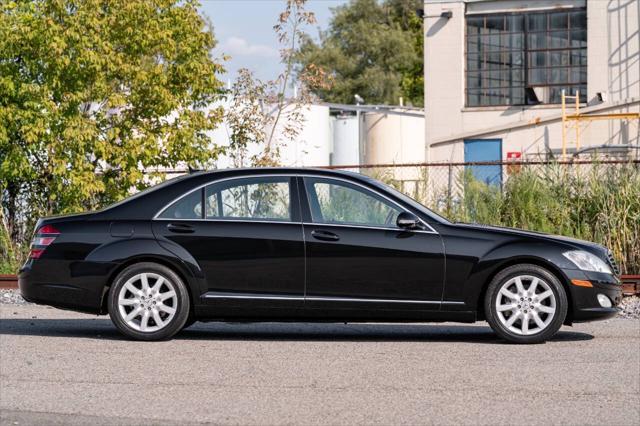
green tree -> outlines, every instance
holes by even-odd
[[[222,95],[223,86],[217,77],[224,69],[209,53],[216,43],[210,26],[198,13],[196,0],[63,0],[5,1],[0,4],[0,183],[3,223],[13,242],[20,241],[38,216],[97,208],[124,197],[133,189],[141,189],[151,183],[144,170],[188,164],[199,166],[216,158],[220,150],[212,144],[206,133],[221,122],[222,111],[209,106]]]
[[[318,96],[329,102],[354,103],[354,95],[358,94],[368,103],[397,104],[400,96],[404,98],[406,102],[418,106],[423,106],[423,20],[416,15],[416,10],[422,6],[421,0],[353,0],[348,4],[335,8],[328,30],[321,31],[319,43],[307,37],[299,50],[297,57],[298,62],[302,67],[313,64],[325,70],[332,78],[333,84],[330,90],[320,88],[316,92]]]

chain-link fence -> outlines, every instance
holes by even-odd
[[[533,174],[544,180],[572,182],[609,174],[618,170],[640,169],[640,160],[623,161],[619,160],[593,161],[580,160],[559,162],[537,161],[522,162],[510,161],[393,164],[337,165],[322,168],[353,171],[375,178],[393,186],[397,189],[428,206],[439,209],[446,205],[464,198],[464,192],[472,180],[476,183],[486,185],[488,189],[504,190],[509,178],[523,174]]]
[[[372,177],[392,186],[438,213],[454,221],[471,222],[520,228],[574,237],[601,243],[612,250],[622,269],[627,273],[640,273],[640,175],[640,160],[609,160],[595,161],[575,160],[554,162],[542,161],[515,162],[510,161],[462,163],[367,164],[326,166],[322,168],[352,171]],[[168,173],[186,173],[180,169]]]
[[[332,166],[328,168],[355,171],[381,180],[452,220],[514,227],[575,237],[598,242],[610,248],[626,273],[640,273],[640,161],[586,161],[582,160],[569,162],[517,162],[433,163]]]
[[[582,160],[573,161],[525,161],[457,162],[444,163],[372,164],[318,166],[318,168],[350,171],[366,175],[386,183],[431,208],[441,210],[461,202],[471,185],[483,187],[492,192],[499,191],[504,192],[510,179],[514,177],[519,178],[524,175],[530,178],[535,175],[541,182],[560,184],[565,186],[578,185],[582,187],[586,184],[600,181],[604,177],[611,177],[622,172],[638,173],[640,169],[640,160],[604,160],[600,161]],[[172,176],[188,173],[187,170],[178,169],[153,172]]]

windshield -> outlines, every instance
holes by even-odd
[[[440,215],[434,212],[422,204],[391,186],[379,181],[370,178],[370,182],[374,183],[377,186],[391,193],[403,201],[417,209],[422,211],[426,211],[426,213],[435,219],[439,221],[444,223],[451,224],[451,221]]]

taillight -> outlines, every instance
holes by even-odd
[[[52,225],[44,225],[38,229],[35,235],[31,245],[30,258],[35,259],[39,259],[42,254],[45,250],[56,238],[61,232]]]
[[[54,226],[50,225],[45,225],[41,227],[40,227],[37,232],[36,234],[38,235],[47,234],[59,235],[60,233]]]

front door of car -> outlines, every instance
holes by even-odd
[[[164,246],[174,251],[183,250],[197,262],[205,278],[206,286],[202,291],[201,297],[204,304],[231,306],[281,307],[302,306],[304,286],[304,247],[299,209],[298,195],[295,179],[288,176],[257,176],[230,179],[216,182],[192,192],[165,209],[154,222],[154,232]]]
[[[307,259],[306,306],[315,307],[379,310],[384,309],[408,309],[431,310],[439,309],[442,297],[444,274],[444,257],[441,237],[424,223],[423,229],[405,230],[396,226],[397,215],[406,210],[378,192],[354,183],[332,178],[318,177],[304,177],[302,200]]]

